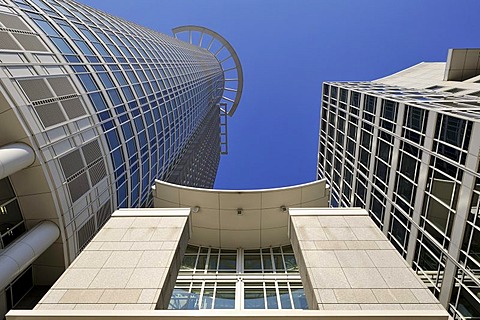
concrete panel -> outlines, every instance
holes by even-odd
[[[128,309],[143,310],[150,310],[164,306],[166,297],[170,297],[190,234],[189,215],[190,209],[172,211],[171,209],[137,209],[135,210],[120,210],[114,213],[111,218],[97,235],[60,278],[37,306],[39,310],[55,309],[98,310]],[[168,238],[166,242],[160,239],[150,242],[148,241],[157,234],[156,238]]]
[[[384,313],[388,310],[439,310],[443,308],[426,287],[401,257],[369,217],[365,210],[351,209],[298,209],[290,208],[290,238],[299,266],[306,294],[310,307],[322,310],[357,310],[357,315],[360,310],[380,310]],[[311,240],[318,237],[319,233],[326,239],[318,240]]]

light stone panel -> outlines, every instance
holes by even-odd
[[[441,305],[376,226],[363,209],[325,208],[314,209],[290,208],[289,235],[299,266],[301,276],[310,308],[325,310],[445,310]],[[445,319],[448,317],[445,311]]]
[[[158,208],[195,208],[191,215],[192,233],[190,241],[192,244],[209,247],[236,248],[254,248],[286,245],[289,241],[287,228],[289,219],[287,207],[328,207],[329,187],[324,179],[295,186],[270,189],[246,190],[229,190],[201,189],[173,184],[157,180],[153,192],[154,206]],[[325,233],[308,233],[315,236],[308,240],[328,240]],[[149,241],[164,240],[165,234],[153,234]],[[332,219],[328,222],[333,226],[349,226],[344,222],[339,222]],[[309,227],[315,227],[307,217],[302,223]],[[117,235],[104,234],[105,237],[113,237]]]
[[[35,309],[40,310],[62,309],[67,310],[149,310],[165,308],[170,298],[179,269],[181,260],[187,245],[190,234],[189,209],[124,209],[116,211],[102,229],[42,299]],[[160,235],[153,241],[148,241],[156,234]]]

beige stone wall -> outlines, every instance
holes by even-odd
[[[151,310],[165,307],[169,300],[176,280],[182,257],[186,248],[190,233],[189,218],[189,209],[127,209],[117,211],[90,243],[54,285],[34,309],[38,310],[58,309],[63,310],[105,310],[122,309]]]
[[[290,209],[290,238],[298,261],[309,306],[314,309],[327,310],[445,310],[386,238],[369,217],[364,209],[318,209]]]

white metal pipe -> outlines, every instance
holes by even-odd
[[[60,234],[60,230],[56,224],[50,221],[42,221],[24,235],[15,241],[6,248],[0,252],[0,291],[4,288],[18,276],[57,240]]]
[[[26,144],[22,143],[15,143],[0,147],[0,180],[33,164],[35,160],[35,154],[32,148]]]

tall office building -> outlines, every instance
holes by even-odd
[[[480,317],[480,281],[479,276],[480,222],[478,218],[480,187],[480,97],[480,76],[479,49],[451,49],[446,63],[421,63],[392,75],[372,82],[327,82],[323,86],[318,168],[318,178],[326,178],[331,184],[331,206],[349,207],[353,206],[367,209],[373,220],[451,314],[460,319]]]
[[[126,207],[147,207],[152,205],[151,187],[156,179],[192,186],[209,188],[213,186],[221,152],[226,153],[226,117],[233,114],[239,103],[243,84],[241,66],[235,51],[225,39],[209,29],[192,26],[174,28],[174,36],[188,41],[173,38],[69,0],[0,0],[0,250],[0,306],[14,306],[22,296],[25,283],[51,285],[107,220],[115,209]],[[23,246],[31,247],[23,258],[17,252]]]

